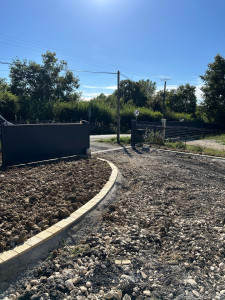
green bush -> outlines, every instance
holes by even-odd
[[[53,112],[55,120],[59,122],[75,122],[79,120],[79,116],[77,106],[77,104],[73,102],[68,102],[70,103],[64,102],[58,102],[60,103],[56,103],[53,108]]]
[[[4,118],[8,120],[13,121],[15,120],[15,116],[18,111],[19,107],[18,101],[18,97],[14,95],[10,92],[6,91],[1,91],[0,89],[0,113]]]
[[[178,121],[182,119],[186,120],[187,121],[194,121],[195,119],[193,115],[184,113],[177,113],[167,110],[165,113],[165,118],[169,121]]]
[[[90,107],[91,109],[91,120],[90,118],[91,123],[101,123],[108,127],[111,125],[115,124],[116,118],[116,114],[115,110],[110,108],[110,107],[103,103],[91,103]]]
[[[112,124],[111,124],[108,126],[107,126],[102,123],[90,123],[90,134],[115,134],[117,131],[116,127]]]
[[[86,101],[81,101],[79,102],[59,102],[55,104],[53,109],[54,117],[56,121],[65,122],[77,122],[81,120],[89,120],[88,113],[89,108],[91,109],[91,113],[90,122],[93,124],[98,124],[96,125],[102,124],[109,127],[110,126],[114,123],[115,117],[114,111],[108,107],[104,104],[98,103],[90,103]]]
[[[138,109],[140,113],[138,117],[138,120],[141,121],[147,121],[151,122],[160,121],[162,118],[163,117],[161,112],[155,111],[154,113],[154,111],[150,109],[145,107],[140,107],[142,108],[138,108]]]
[[[135,119],[134,112],[137,108],[133,106],[126,106],[120,111],[120,115],[121,129],[124,133],[125,132],[129,131],[131,127],[131,120]],[[138,109],[140,113],[138,117],[138,121],[147,121],[151,122],[156,121],[160,121],[162,117],[162,114],[159,112],[155,112],[149,108],[141,107],[142,108],[138,108]]]
[[[182,142],[182,141],[179,141],[175,142],[170,142],[166,143],[166,146],[178,149],[185,149],[186,147],[185,143]]]

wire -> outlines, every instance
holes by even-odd
[[[151,78],[158,77],[160,76],[153,76],[149,74],[139,74],[130,69],[126,68],[121,68],[121,66],[117,66],[109,63],[104,62],[88,57],[81,56],[73,53],[73,54],[58,50],[56,50],[56,52],[64,56],[67,60],[85,63],[85,64],[90,65],[97,66],[101,66],[105,68],[116,69],[121,69],[134,76],[142,77],[146,77]],[[45,50],[43,51],[49,50],[49,47],[47,48],[38,44],[21,39],[1,34],[0,35],[0,42],[2,42],[15,46],[27,49],[38,50]],[[73,51],[71,50],[65,50],[68,51]],[[55,51],[54,49],[51,51]]]
[[[125,75],[121,73],[121,77],[122,76],[129,80],[134,81]]]
[[[162,76],[158,75],[154,75],[145,73],[141,73],[135,72],[135,71],[128,68],[123,67],[100,61],[92,58],[78,55],[73,53],[68,53],[74,50],[65,50],[69,52],[59,50],[55,49],[57,50],[52,49],[52,51],[56,52],[64,56],[68,60],[72,61],[81,62],[84,64],[100,67],[100,66],[109,69],[118,69],[123,70],[127,73],[132,75],[130,76],[136,76],[140,78],[146,77],[150,79],[153,78],[161,79]],[[47,51],[50,47],[41,46],[41,45],[21,39],[15,37],[11,37],[3,34],[0,34],[0,43],[4,43],[15,46],[30,50],[35,50],[37,51],[42,50]],[[133,80],[131,79],[125,75],[120,74],[123,76],[128,79]]]
[[[80,72],[91,73],[106,74],[115,74],[113,75],[118,74],[114,72],[110,72],[98,71],[93,71],[79,70],[71,70],[69,71]]]
[[[13,43],[14,46],[18,46],[26,49],[30,49],[31,48],[37,50],[37,49],[40,50],[41,49],[46,51],[47,49],[47,48],[34,43],[29,42],[21,39],[15,38],[0,34],[0,39],[4,40],[5,43],[9,44]],[[79,55],[75,55],[73,52],[73,55],[57,50],[58,53],[60,53],[65,56],[69,56],[70,57],[69,60],[71,60],[82,61],[83,63],[95,65],[103,65],[108,68],[115,68],[115,66],[111,64],[102,62],[99,61],[88,57],[84,57]],[[76,57],[76,59],[73,58]]]
[[[0,64],[4,64],[11,65],[11,63],[7,62],[1,62],[0,60]]]
[[[120,75],[122,76],[128,80],[133,81],[131,82],[135,82],[136,81],[123,74]]]

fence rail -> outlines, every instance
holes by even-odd
[[[138,143],[143,143],[145,142],[154,144],[159,141],[159,136],[164,141],[175,141],[177,140],[185,142],[189,140],[194,140],[203,138],[208,136],[215,135],[219,135],[225,132],[220,129],[214,128],[210,128],[210,125],[205,128],[201,127],[181,126],[171,126],[171,125],[163,127],[160,123],[141,122],[137,122],[133,119],[131,127],[131,143],[133,147]]]

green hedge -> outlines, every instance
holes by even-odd
[[[191,114],[181,113],[177,113],[167,110],[165,113],[165,118],[169,121],[178,121],[182,119],[186,120],[187,121],[194,121],[195,119],[193,115]]]
[[[90,107],[91,110],[91,117],[90,119],[91,123],[102,123],[107,126],[108,126],[113,123],[115,119],[115,115],[114,111],[107,107],[106,105],[97,103],[96,104],[90,103],[86,101],[82,101],[77,103],[71,102],[67,103],[63,102],[55,104],[53,109],[54,117],[56,121],[65,122],[76,122],[82,120],[89,120],[88,115],[88,111]]]
[[[122,109],[120,113],[121,121],[121,130],[126,132],[126,131],[130,130],[131,126],[131,120],[135,118],[134,113],[134,112],[137,108],[132,106],[130,106]],[[154,112],[153,110],[143,107],[138,109],[140,113],[138,117],[138,121],[147,121],[151,122],[156,121],[160,121],[162,117],[162,114],[159,112]]]
[[[92,130],[95,132],[102,132],[106,133],[107,131],[111,132],[115,131],[115,127],[117,123],[116,109],[110,108],[107,104],[101,103],[96,103],[83,101],[76,103],[55,103],[53,111],[56,121],[65,122],[76,122],[82,120],[88,120],[88,113],[89,107],[91,110],[91,117],[90,119],[92,125],[93,123]],[[126,132],[130,130],[131,126],[131,120],[135,118],[134,116],[134,112],[137,108],[133,106],[124,106],[120,111],[121,132]],[[159,112],[155,112],[150,109],[142,107],[137,109],[140,111],[138,118],[139,121],[160,121],[163,115]]]

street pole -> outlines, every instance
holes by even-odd
[[[164,85],[164,89],[163,102],[163,117],[164,119],[165,109],[165,102],[166,88],[166,81],[165,79]]]
[[[160,79],[163,81],[164,81],[164,87],[163,102],[163,106],[162,111],[163,117],[164,119],[165,111],[165,107],[166,109],[165,105],[166,91],[166,84],[167,80],[169,80],[173,77],[165,77]]]
[[[117,143],[120,143],[120,86],[119,88],[120,82],[120,71],[118,71],[117,74]]]

